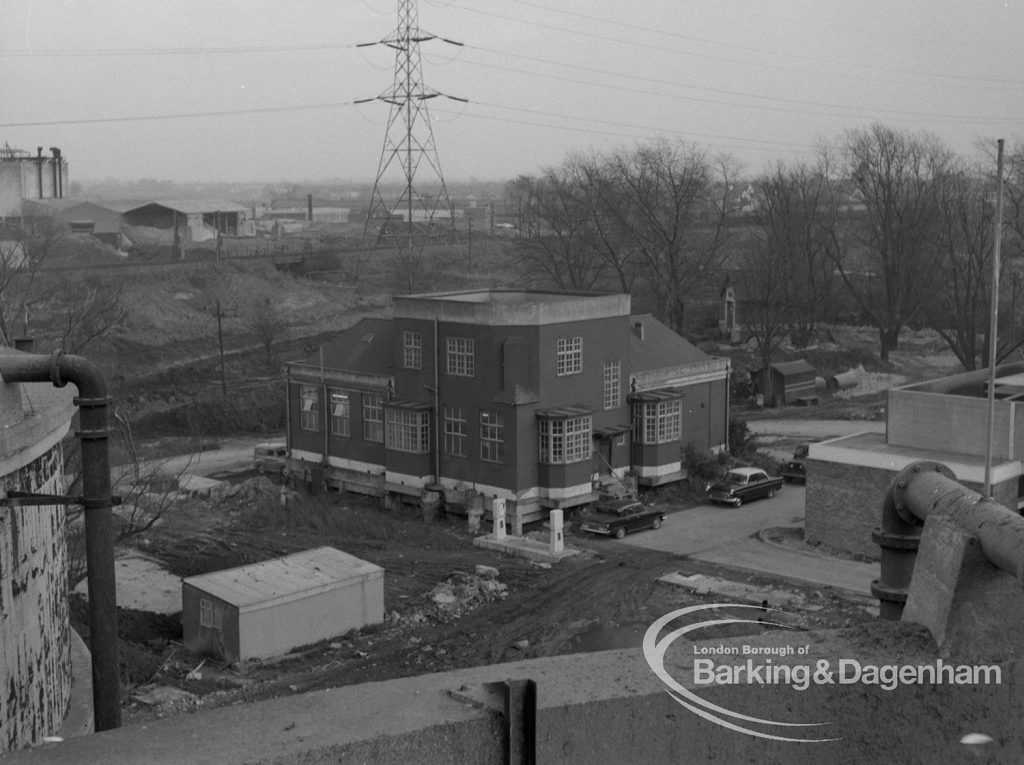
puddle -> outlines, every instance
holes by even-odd
[[[570,642],[572,652],[580,653],[629,648],[640,648],[648,625],[634,625],[630,626],[604,623],[598,622],[574,637]]]

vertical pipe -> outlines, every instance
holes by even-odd
[[[984,483],[984,497],[992,499],[992,468],[994,433],[995,381],[998,339],[998,312],[1003,194],[1003,162],[1004,140],[1000,138],[997,143],[997,187],[992,277],[991,282],[989,348],[988,403],[987,440],[985,458]]]
[[[439,320],[435,317],[433,322],[434,366],[434,422],[435,484],[439,486],[441,482],[440,465],[441,456],[440,437],[440,430],[443,420],[440,408],[440,396],[439,383],[440,379],[439,364],[440,359],[439,336]]]

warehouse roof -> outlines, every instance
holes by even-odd
[[[187,578],[182,582],[243,610],[251,609],[296,599],[336,588],[340,585],[384,574],[381,567],[331,547],[325,546],[262,562]]]

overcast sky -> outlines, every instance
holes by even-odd
[[[460,48],[437,39],[420,44],[425,86],[468,103],[438,97],[427,102],[445,179],[505,179],[560,162],[570,151],[614,148],[659,136],[693,142],[734,155],[752,175],[774,159],[810,158],[817,143],[877,120],[898,128],[930,131],[964,154],[979,140],[1019,139],[1024,131],[1024,3],[987,0],[658,0],[420,0],[420,31],[465,44]],[[386,38],[396,28],[398,0],[165,0],[159,3],[134,0],[6,0],[0,29],[0,144],[27,150],[59,146],[70,163],[72,180],[152,178],[205,181],[295,181],[337,178],[373,181],[384,138],[389,107],[381,102],[352,103],[387,92],[394,79],[395,52],[384,46],[354,47]]]

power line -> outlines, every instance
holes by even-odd
[[[532,19],[528,20],[463,5],[453,5],[452,7],[482,15],[523,24],[532,27],[541,27],[562,33],[654,51],[658,51],[742,66],[805,73],[804,71],[760,61],[752,62],[706,53],[699,53],[632,41],[542,22]],[[902,70],[857,63],[835,62],[807,57],[802,57],[810,62],[857,68],[887,74],[894,72],[935,79],[946,79],[974,83],[996,83],[1007,85],[1024,86],[1024,81],[1019,80],[947,74],[938,74],[931,72]],[[709,43],[713,41],[698,38],[687,38],[680,36],[686,39]],[[762,54],[771,52],[752,48],[748,49]],[[771,55],[788,55],[795,58],[800,58],[799,54],[773,54]],[[713,43],[730,47],[744,47],[729,45],[722,43]],[[611,23],[620,26],[619,22],[607,21]]]

